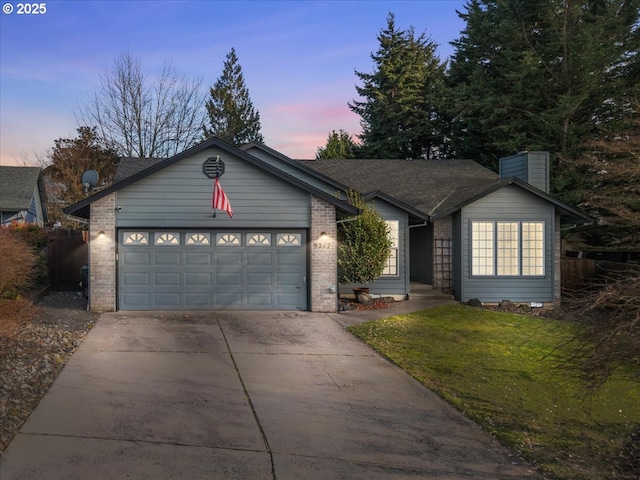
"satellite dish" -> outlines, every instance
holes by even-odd
[[[81,180],[85,193],[89,192],[92,189],[96,186],[98,182],[99,176],[98,171],[91,169],[85,171],[82,175]]]

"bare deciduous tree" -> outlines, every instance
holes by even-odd
[[[191,80],[179,74],[170,62],[166,62],[157,79],[151,79],[144,73],[141,59],[125,51],[115,59],[112,69],[104,72],[100,78],[100,86],[76,114],[80,125],[95,126],[101,144],[107,145],[121,156],[136,157],[170,157],[200,142],[204,119],[204,96],[201,90],[202,80],[195,78]]]

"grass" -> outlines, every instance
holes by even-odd
[[[572,339],[577,327],[571,323],[475,308],[462,305],[452,305],[366,323],[348,328],[351,332],[445,399],[540,469],[545,474],[561,480],[590,480],[619,478],[615,463],[624,443],[640,420],[640,385],[614,377],[609,379],[600,390],[590,396],[566,366],[572,361],[562,345]]]

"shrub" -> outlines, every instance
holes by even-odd
[[[6,228],[12,233],[32,249],[34,253],[38,253],[47,246],[47,238],[48,238],[46,229],[35,224],[25,224],[13,222]]]
[[[22,240],[18,238],[6,227],[0,227],[0,297],[5,298],[15,298],[22,292],[26,291],[32,284],[34,278],[35,268],[37,261],[37,256],[30,247]]]
[[[338,231],[338,280],[340,284],[351,283],[362,285],[374,280],[381,275],[386,265],[392,244],[390,239],[387,225],[378,212],[366,205],[358,194],[354,192],[349,192],[349,203],[361,209],[362,213],[354,220],[339,224]]]
[[[568,301],[570,307],[569,318],[579,323],[582,327],[574,344],[574,358],[578,359],[580,367],[579,375],[589,388],[594,390],[600,387],[614,371],[619,370],[621,374],[633,380],[640,380],[640,272],[631,270],[627,272],[612,273],[605,277],[602,285],[580,292]]]

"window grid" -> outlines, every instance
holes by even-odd
[[[155,239],[154,241],[155,245],[179,245],[180,243],[179,234],[169,233],[155,233]]]
[[[301,234],[290,234],[277,234],[277,239],[276,244],[279,246],[301,246]]]
[[[186,235],[185,245],[201,246],[206,246],[210,245],[210,235],[207,233],[190,233]]]
[[[124,245],[148,245],[149,241],[149,234],[146,232],[131,232],[125,234]]]
[[[256,233],[258,234],[247,234],[247,246],[271,246],[271,241],[270,234],[262,234]]]
[[[544,252],[544,222],[481,222],[471,221],[471,228],[471,275],[484,275],[491,276],[495,275],[514,276],[541,276],[545,275]]]
[[[522,222],[522,276],[537,276],[544,275],[544,224],[541,222]]]
[[[388,229],[389,234],[389,238],[392,244],[390,250],[386,265],[383,270],[382,275],[391,275],[398,276],[398,245],[399,225],[399,221],[385,221]]]
[[[494,226],[493,222],[472,222],[472,275],[494,275]]]
[[[497,242],[496,246],[497,252],[497,275],[519,275],[519,226],[518,222],[497,222]]]
[[[233,233],[218,233],[216,239],[216,244],[220,246],[241,246],[240,236]]]

